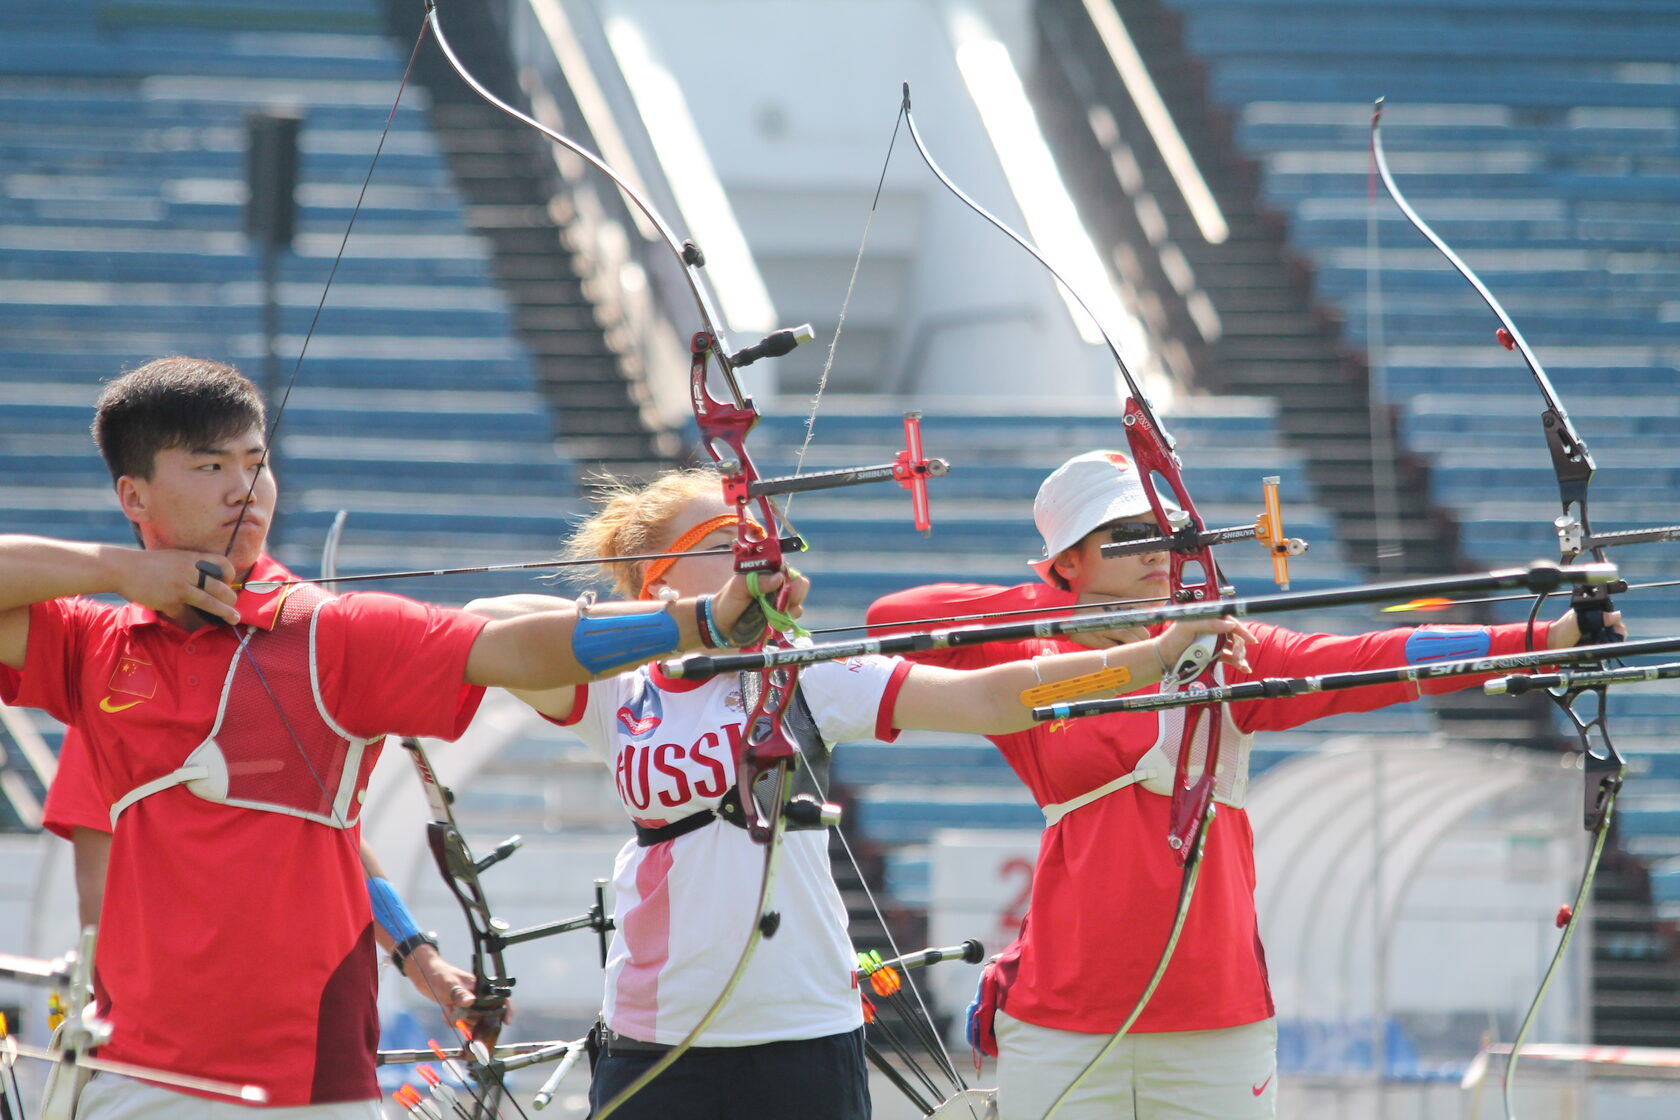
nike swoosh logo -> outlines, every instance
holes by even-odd
[[[105,696],[100,702],[99,706],[102,711],[113,714],[124,711],[144,702],[144,698],[121,704],[113,704],[111,696]]]
[[[1264,1081],[1257,1086],[1251,1086],[1251,1091],[1254,1096],[1258,1097],[1263,1093],[1274,1075],[1269,1075]]]

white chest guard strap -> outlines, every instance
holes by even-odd
[[[1132,770],[1096,788],[1065,801],[1041,807],[1048,825],[1053,825],[1069,813],[1134,784],[1153,794],[1169,797],[1173,795],[1185,716],[1185,709],[1169,709],[1158,713],[1157,739]],[[1222,704],[1216,717],[1225,720],[1221,735],[1221,754],[1215,781],[1214,801],[1239,809],[1246,802],[1252,735],[1241,731]],[[1199,725],[1191,747],[1193,776],[1205,759],[1209,726],[1205,719]],[[1223,684],[1223,669],[1215,669],[1215,680]]]
[[[273,629],[243,628],[228,669],[215,722],[210,732],[175,771],[136,787],[112,804],[113,830],[122,811],[141,799],[179,784],[207,801],[300,817],[343,830],[357,823],[369,773],[378,756],[378,739],[358,738],[337,725],[321,699],[316,639],[320,608],[333,596],[310,585],[294,585],[279,609]]]

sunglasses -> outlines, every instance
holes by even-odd
[[[1122,544],[1161,537],[1162,533],[1158,525],[1152,523],[1122,522],[1105,527],[1110,541],[1114,544]]]

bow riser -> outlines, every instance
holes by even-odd
[[[741,573],[780,571],[784,557],[778,530],[779,517],[768,495],[753,494],[753,486],[759,479],[744,441],[761,419],[750,398],[730,402],[716,397],[709,388],[710,359],[715,355],[721,365],[725,360],[716,348],[716,341],[708,332],[699,331],[691,339],[690,391],[696,422],[705,451],[720,465],[724,500],[735,507],[738,514],[734,546],[735,570]],[[747,513],[749,506],[757,506],[762,533],[752,531]],[[732,378],[727,365],[722,365],[726,374]],[[729,454],[719,451],[720,444]]]
[[[1221,597],[1217,568],[1211,549],[1199,541],[1206,528],[1183,483],[1181,461],[1149,411],[1135,397],[1127,400],[1122,421],[1134,464],[1162,534],[1175,542],[1169,551],[1169,579],[1174,602],[1211,602]],[[1181,734],[1167,843],[1182,868],[1198,851],[1191,842],[1205,819],[1213,799],[1222,742],[1223,711],[1209,715],[1205,761],[1199,774],[1191,775],[1192,748],[1206,709],[1198,706],[1186,714]],[[1163,683],[1163,687],[1192,679],[1214,663],[1221,642],[1212,635],[1194,641]],[[1171,516],[1157,491],[1156,478],[1163,480],[1172,490],[1179,509]],[[1191,582],[1186,583],[1186,569],[1195,574]]]
[[[785,717],[797,686],[798,669],[779,669],[763,673],[760,694],[746,722],[745,744],[737,764],[737,786],[750,837],[760,843],[767,843],[774,833],[775,818],[786,804],[789,774],[797,759],[796,747],[785,726]],[[758,799],[756,785],[760,778],[773,770],[777,772],[769,801],[769,811]]]

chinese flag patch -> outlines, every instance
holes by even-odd
[[[118,663],[108,686],[111,691],[151,699],[155,694],[157,683],[155,669],[151,664],[131,656],[124,656]]]

